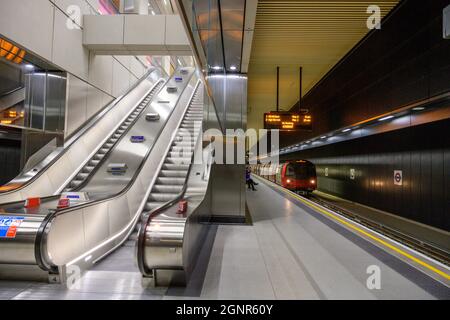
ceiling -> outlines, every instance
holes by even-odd
[[[369,32],[366,22],[371,15],[366,9],[371,5],[379,5],[383,18],[400,0],[338,1],[305,1],[301,0],[283,1],[259,0],[257,10],[249,72],[249,106],[251,111],[260,113],[275,106],[276,84],[276,66],[281,66],[280,91],[280,102],[286,108],[290,107],[298,101],[299,93],[298,67],[303,66],[303,95],[307,92],[348,52]]]

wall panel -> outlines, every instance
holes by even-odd
[[[450,118],[436,122],[371,136],[298,152],[282,157],[283,160],[290,159],[307,159],[316,164],[317,168],[319,190],[353,201],[432,226],[450,231],[450,140],[442,137],[442,132],[447,132],[450,127]],[[402,170],[403,176],[402,185],[394,185],[394,170]],[[355,180],[350,180],[350,171],[353,167],[357,171]],[[329,176],[325,177],[325,168],[328,168]]]
[[[299,142],[391,111],[406,105],[450,91],[450,42],[442,38],[442,9],[449,4],[447,0],[422,1],[418,0],[404,0],[402,5],[383,23],[381,30],[372,32],[313,88],[304,96],[303,105],[311,110],[314,119],[313,132],[305,132],[294,134],[282,133],[282,146]]]

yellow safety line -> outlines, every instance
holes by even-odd
[[[288,191],[281,187],[276,184],[272,183],[272,184],[283,192],[298,200],[302,202],[306,205],[320,212],[325,215],[334,219],[354,230],[385,246],[390,249],[426,268],[438,274],[448,280],[450,280],[450,275],[438,269],[423,261],[400,249],[373,235],[352,224],[321,208],[316,205],[309,202],[295,194],[290,191]]]

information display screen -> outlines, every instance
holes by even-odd
[[[277,129],[286,131],[305,130],[312,130],[312,119],[311,115],[307,114],[303,114],[288,112],[272,112],[264,114],[264,129]]]

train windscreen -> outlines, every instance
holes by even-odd
[[[294,174],[297,179],[308,179],[315,176],[316,174],[315,166],[311,164],[290,164],[287,169],[286,174],[286,176],[294,176]]]

